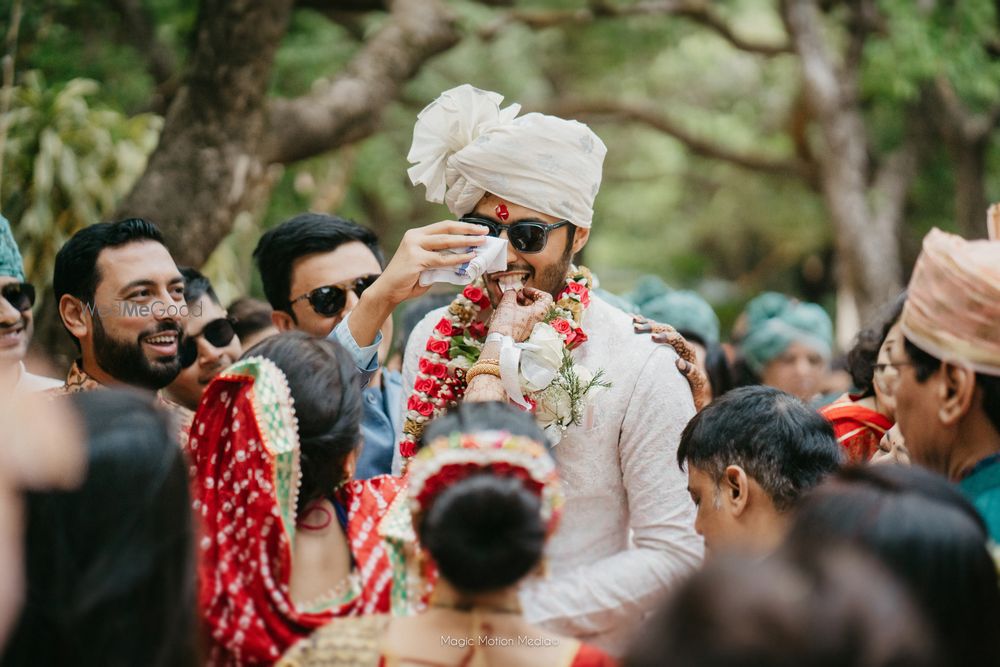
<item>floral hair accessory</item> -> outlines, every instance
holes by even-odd
[[[497,431],[487,431],[473,434],[454,433],[449,436],[438,438],[420,450],[410,463],[408,491],[411,512],[414,517],[422,516],[441,492],[458,481],[480,473],[519,479],[527,489],[541,499],[541,514],[548,536],[553,533],[558,523],[564,500],[555,462],[542,444],[530,438]]]

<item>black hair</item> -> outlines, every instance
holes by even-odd
[[[242,340],[247,340],[256,333],[274,326],[271,315],[273,310],[268,303],[251,297],[241,297],[230,304],[227,310],[228,314],[233,320],[233,327],[238,337]]]
[[[72,236],[56,254],[54,266],[53,283],[56,305],[63,296],[68,294],[87,304],[92,302],[101,278],[97,263],[102,250],[126,245],[134,242],[151,241],[165,245],[161,231],[151,222],[141,218],[131,218],[109,223],[99,223],[83,228]],[[79,340],[70,333],[71,337],[79,349]]]
[[[184,279],[184,294],[185,300],[189,307],[193,306],[201,297],[207,295],[210,300],[215,304],[221,307],[221,303],[208,278],[196,269],[189,267],[182,267],[179,270]]]
[[[85,481],[78,490],[31,493],[27,494],[26,553],[27,596],[22,616],[1,662],[5,665],[39,664],[188,666],[196,664],[196,615],[193,529],[186,463],[175,438],[178,428],[150,394],[114,389],[74,394],[70,399],[85,424],[89,463]]]
[[[989,375],[982,373],[976,373],[976,382],[982,393],[982,408],[995,430],[1000,434],[1000,376]],[[904,336],[904,345],[906,353],[913,366],[915,376],[918,382],[923,383],[940,368],[942,361],[921,349]]]
[[[724,556],[710,560],[704,568],[679,585],[664,607],[650,618],[623,661],[623,667],[842,667],[850,665],[870,667],[938,667],[937,648],[926,631],[926,624],[909,595],[879,563],[863,552],[842,548],[804,553],[782,553],[763,560]]]
[[[705,471],[717,481],[721,480],[727,465],[738,465],[763,488],[779,511],[787,510],[796,502],[802,492],[818,484],[824,476],[836,470],[841,462],[841,452],[830,423],[795,397],[771,387],[751,386],[732,390],[708,405],[689,422],[682,434],[677,455],[678,463],[683,470],[685,461]]]
[[[719,343],[713,342],[706,345],[706,353],[705,362],[706,372],[711,388],[713,400],[722,396],[735,387],[732,369],[725,351]]]
[[[243,358],[261,356],[273,361],[285,375],[294,404],[299,436],[301,480],[297,510],[299,514],[313,501],[330,495],[344,479],[344,466],[347,458],[359,443],[362,406],[359,376],[348,353],[335,341],[313,337],[295,330],[267,338],[245,352]]]
[[[731,371],[734,387],[745,387],[759,385],[761,384],[761,378],[753,370],[747,362],[741,350],[737,350],[737,355],[731,366]]]
[[[492,475],[484,472],[473,475],[450,485],[435,498],[420,520],[418,530],[420,542],[430,553],[444,579],[462,592],[475,593],[499,590],[517,583],[540,562],[544,550],[546,529],[541,516],[541,501],[520,479]],[[427,442],[456,433],[470,434],[485,431],[504,431],[529,438],[543,444],[547,443],[544,434],[529,414],[501,402],[463,403],[427,425],[422,440]]]
[[[316,213],[304,213],[287,220],[264,234],[260,239],[253,255],[262,279],[265,295],[274,310],[285,312],[294,317],[290,303],[290,293],[293,268],[295,261],[307,255],[330,252],[349,242],[361,242],[370,249],[380,265],[384,267],[384,254],[379,246],[377,237],[371,230],[352,221],[335,216]]]
[[[1000,645],[995,630],[1000,624],[1000,594],[996,568],[987,548],[987,528],[972,504],[944,478],[919,467],[886,465],[847,467],[801,500],[787,538],[791,548],[824,550],[839,540],[868,549],[878,557],[907,585],[932,623],[952,665],[995,664]]]
[[[851,349],[847,354],[845,368],[850,374],[854,385],[861,397],[867,397],[874,396],[874,390],[873,379],[879,351],[885,340],[890,330],[900,318],[906,298],[906,291],[904,291],[884,308],[875,325],[862,330],[858,333]]]

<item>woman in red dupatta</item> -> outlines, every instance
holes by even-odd
[[[830,422],[849,462],[860,463],[869,461],[878,449],[881,440],[894,423],[895,407],[894,392],[899,373],[888,360],[894,346],[903,344],[898,322],[905,299],[904,292],[887,309],[881,326],[861,331],[854,346],[848,355],[848,364],[854,384],[860,391],[856,394],[846,394],[820,409],[820,414]]]
[[[188,447],[192,463],[195,513],[201,520],[199,559],[199,606],[206,629],[208,663],[214,665],[272,664],[290,645],[336,617],[389,612],[394,571],[376,526],[401,489],[399,481],[389,476],[349,482],[353,451],[359,440],[360,390],[346,354],[337,344],[296,333],[278,335],[253,348],[252,354],[217,376],[207,388],[194,419]],[[336,553],[337,549],[316,549],[313,532],[326,531],[341,548],[340,563],[347,574],[327,593],[316,595],[316,582],[324,586],[332,577],[316,554]],[[296,559],[311,548],[309,559]],[[311,591],[313,599],[299,599]],[[303,580],[303,571],[315,580]]]
[[[427,610],[409,617],[382,615],[337,619],[295,645],[281,660],[278,667],[397,667],[401,665],[423,665],[429,667],[614,667],[615,661],[600,649],[535,627],[523,617],[518,600],[518,586],[538,571],[546,541],[557,526],[563,503],[560,481],[544,435],[532,416],[503,402],[464,402],[428,424],[423,434],[423,446],[409,464],[407,496],[409,519],[419,536],[424,558],[437,567],[437,582]]]

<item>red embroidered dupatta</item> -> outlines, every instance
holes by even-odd
[[[820,414],[832,424],[839,444],[843,447],[850,463],[860,463],[867,462],[878,448],[881,438],[893,425],[893,421],[876,411],[854,402],[850,395],[845,395],[820,410]]]
[[[208,642],[208,663],[214,665],[273,664],[290,645],[336,617],[389,611],[393,572],[379,533],[374,529],[399,491],[399,482],[390,476],[348,483],[335,494],[347,511],[347,535],[356,567],[351,591],[339,600],[321,600],[305,609],[290,598],[291,547],[296,529],[297,492],[300,478],[297,422],[285,376],[271,361],[257,357],[241,361],[217,376],[206,390],[193,421],[188,447],[192,463],[194,509],[202,528],[199,549],[199,604]]]

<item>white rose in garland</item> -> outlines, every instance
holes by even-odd
[[[563,362],[564,341],[551,325],[541,322],[534,325],[532,332],[523,348],[520,365],[520,383],[524,391],[531,392],[541,391],[550,385],[558,372]]]

